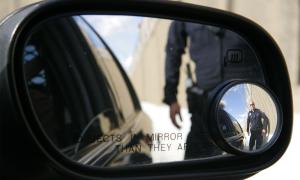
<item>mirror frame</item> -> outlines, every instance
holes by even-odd
[[[287,69],[282,53],[270,35],[257,24],[241,16],[228,12],[216,9],[184,3],[146,0],[114,1],[104,0],[79,0],[65,1],[56,0],[36,3],[16,11],[5,19],[0,26],[0,34],[6,34],[6,36],[0,36],[2,44],[0,50],[0,88],[1,101],[0,108],[0,117],[6,119],[0,123],[1,139],[0,147],[10,147],[0,151],[1,169],[6,169],[6,174],[23,173],[30,177],[36,176],[35,172],[38,168],[48,175],[44,177],[60,177],[61,175],[85,179],[92,179],[101,177],[126,178],[168,178],[172,179],[189,178],[246,178],[270,166],[280,158],[287,148],[291,138],[293,114],[291,87]],[[22,63],[17,61],[22,57],[23,47],[27,36],[33,27],[47,18],[82,14],[129,15],[174,19],[224,27],[241,35],[253,48],[259,58],[266,81],[265,85],[271,89],[278,101],[281,107],[285,107],[282,111],[283,121],[281,133],[274,145],[269,150],[257,155],[250,155],[222,158],[217,160],[209,159],[136,166],[131,167],[101,168],[86,167],[71,161],[56,151],[38,125],[26,89],[23,74]],[[17,139],[26,146],[20,154],[10,149],[18,149],[17,145],[4,138]],[[16,160],[22,161],[15,167],[5,167],[10,161],[9,156]],[[10,133],[15,131],[19,133]]]

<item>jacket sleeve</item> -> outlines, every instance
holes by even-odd
[[[177,101],[176,94],[177,96],[177,88],[179,81],[181,58],[182,54],[184,54],[184,50],[186,46],[187,36],[185,29],[185,24],[182,22],[177,21],[173,21],[170,26],[168,36],[166,48],[165,72],[165,78],[164,97],[163,102],[170,105],[172,103],[176,101]]]
[[[249,114],[248,112],[247,123],[247,131],[249,134],[249,129],[250,119]]]

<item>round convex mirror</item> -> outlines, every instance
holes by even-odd
[[[219,131],[226,143],[228,145],[236,151],[248,153],[255,153],[267,150],[270,147],[274,144],[280,133],[281,126],[280,109],[277,102],[272,95],[269,90],[259,85],[251,83],[242,83],[231,85],[227,88],[218,102],[217,113],[217,122]]]

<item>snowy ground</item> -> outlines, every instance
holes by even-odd
[[[169,134],[174,133],[182,135],[182,138],[178,138],[175,140],[165,140],[165,139],[160,141],[160,144],[168,145],[172,144],[170,150],[163,151],[161,150],[155,151],[151,151],[152,153],[153,161],[156,162],[163,162],[178,161],[183,160],[184,156],[184,150],[182,150],[178,149],[178,146],[182,145],[186,142],[186,138],[188,133],[189,132],[191,123],[190,122],[190,116],[187,110],[188,109],[181,109],[181,113],[183,121],[182,124],[179,120],[179,124],[183,127],[179,130],[172,124],[170,119],[169,116],[169,107],[164,105],[160,106],[155,105],[147,102],[143,102],[142,105],[144,111],[148,114],[152,121],[153,128],[153,132],[154,134],[161,133],[167,133]],[[158,144],[158,142],[154,143]]]
[[[158,106],[147,102],[143,102],[142,106],[145,112],[149,115],[153,122],[153,133],[178,133],[182,135],[182,137],[175,140],[161,140],[158,144],[162,145],[160,147],[161,149],[156,151],[152,151],[152,154],[154,162],[161,162],[178,161],[183,160],[184,154],[183,150],[178,149],[178,145],[185,143],[187,135],[190,129],[190,116],[187,109],[182,109],[181,114],[182,112],[183,122],[181,123],[182,127],[179,131],[172,123],[169,117],[169,110],[168,106]],[[289,147],[286,152],[280,160],[272,166],[254,176],[248,179],[258,180],[261,179],[265,180],[268,179],[300,179],[300,174],[297,172],[299,168],[297,168],[296,164],[299,164],[300,158],[300,113],[296,113],[294,117],[294,126],[292,139]],[[172,146],[168,149],[168,145]]]

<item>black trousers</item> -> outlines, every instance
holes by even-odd
[[[216,145],[215,144],[209,134],[206,127],[206,123],[204,123],[203,119],[200,114],[192,114],[191,122],[192,121],[191,129],[188,135],[186,142],[186,144],[185,159],[189,159],[202,158],[214,156],[222,154],[223,151]]]
[[[251,133],[249,145],[249,150],[252,151],[254,146],[255,145],[256,145],[256,149],[259,149],[261,147],[263,139],[262,132],[261,130],[257,130],[255,131],[251,131]]]

